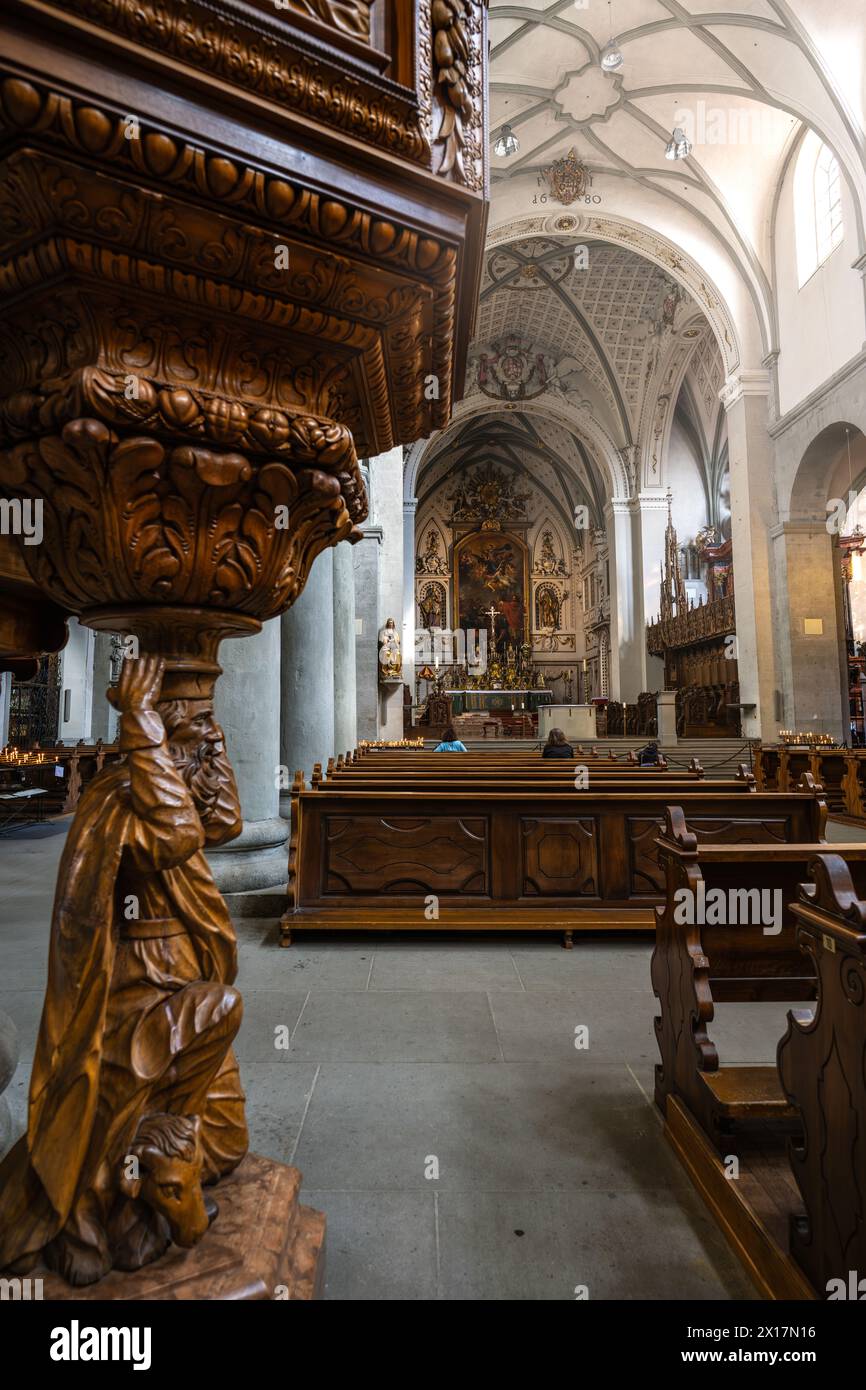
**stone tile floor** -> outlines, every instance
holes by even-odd
[[[237,921],[245,1018],[239,1042],[253,1149],[302,1168],[305,1201],[325,1211],[329,1223],[327,1297],[334,1299],[574,1299],[576,1286],[588,1285],[590,1298],[737,1300],[755,1297],[750,1285],[665,1142],[652,1099],[655,1003],[649,981],[650,940],[638,935],[579,937],[572,952],[562,951],[558,937],[355,936],[301,937],[288,951],[278,948],[275,923],[247,918]],[[53,885],[65,834],[63,823],[0,837],[0,1006],[13,1016],[21,1035],[21,1061],[8,1093],[19,1131],[23,1128],[30,1063],[40,1016]],[[712,1034],[727,1061],[766,1062],[784,1028],[785,1005],[720,1005]],[[575,1049],[577,1027],[588,1028],[588,1048]],[[848,826],[836,838],[860,838]]]

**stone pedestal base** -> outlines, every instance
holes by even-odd
[[[657,698],[657,718],[658,728],[657,739],[660,745],[667,747],[674,745],[678,742],[676,727],[676,690],[661,690]]]
[[[289,821],[278,816],[265,820],[245,821],[240,836],[224,845],[208,847],[206,854],[216,884],[223,895],[259,891],[285,886],[288,876],[288,851],[287,844],[290,831]]]
[[[165,1256],[135,1273],[114,1271],[97,1283],[85,1288],[74,1288],[42,1267],[30,1271],[30,1279],[43,1278],[43,1299],[71,1301],[138,1300],[310,1300],[321,1297],[324,1281],[325,1216],[297,1202],[302,1173],[297,1169],[250,1153],[234,1173],[208,1190],[220,1207],[216,1220],[199,1245],[187,1251],[172,1245]]]

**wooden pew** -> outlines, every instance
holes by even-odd
[[[104,745],[101,739],[94,744],[86,744],[83,739],[73,746],[58,745],[53,748],[41,751],[64,768],[64,780],[56,779],[64,796],[59,807],[61,815],[73,812],[77,806],[84,787],[101,772],[106,763],[119,760],[122,756],[117,745]]]
[[[866,1182],[866,912],[861,864],[853,864],[848,849],[833,845],[833,852],[817,854],[810,868],[813,884],[805,885],[793,908],[798,940],[817,976],[817,1002],[813,1016],[789,1011],[787,1030],[778,1047],[778,1070],[786,1099],[798,1115],[802,1134],[788,1143],[789,1160],[805,1211],[790,1220],[790,1251],[820,1297],[827,1297],[830,1280],[840,1281],[847,1290],[851,1270],[857,1280],[866,1277],[866,1214],[863,1207]],[[842,1295],[863,1299],[865,1285]]]
[[[584,796],[593,791],[663,791],[672,798],[695,789],[700,784],[696,779],[669,774],[655,774],[644,772],[631,776],[614,773],[589,772],[586,787],[577,787],[574,773],[563,775],[547,774],[540,778],[528,772],[515,773],[467,774],[462,777],[435,776],[427,772],[368,776],[335,772],[325,779],[314,772],[311,787],[322,790],[341,789],[360,791],[449,791],[461,798],[469,792],[488,792],[504,791],[533,793],[543,789],[545,796]],[[716,794],[748,793],[754,791],[754,782],[735,778],[711,783]]]
[[[117,760],[121,755],[116,745],[104,745],[101,740],[91,746],[80,740],[76,745],[54,745],[33,750],[43,754],[45,762],[38,764],[26,764],[18,768],[11,766],[0,769],[0,783],[4,790],[11,791],[17,788],[38,788],[45,792],[44,814],[66,814],[72,812],[78,804],[82,790],[102,769],[106,762]],[[57,776],[57,767],[62,769],[63,777]]]
[[[540,786],[520,792],[466,788],[456,803],[454,793],[426,789],[359,791],[324,786],[308,791],[300,773],[292,789],[288,908],[281,925],[283,944],[288,944],[295,929],[426,930],[542,930],[562,932],[567,947],[575,930],[653,929],[654,907],[664,899],[664,884],[655,842],[671,796],[663,789],[645,790],[629,785],[553,798]],[[765,844],[820,840],[827,810],[814,788],[783,794],[717,792],[713,784],[699,783],[677,798],[699,840]],[[424,915],[433,901],[438,916]]]
[[[786,745],[774,746],[759,746],[753,751],[758,790],[788,790],[797,784],[804,771],[809,771],[816,782],[822,784],[831,813],[843,813],[858,819],[866,817],[864,802],[864,788],[866,784],[866,749],[853,750],[842,748],[806,748]]]
[[[852,1194],[851,1143],[832,1144],[826,1123],[820,1130],[816,1099],[823,1085],[819,1064],[831,1054],[832,1026],[844,1030],[851,1016],[840,972],[816,943],[820,930],[812,897],[804,908],[802,881],[817,862],[830,857],[836,865],[837,902],[829,904],[826,886],[816,894],[827,910],[850,912],[855,883],[866,887],[866,844],[833,845],[844,857],[823,854],[831,848],[822,842],[767,845],[697,844],[679,807],[670,807],[657,845],[666,876],[666,901],[658,913],[651,976],[661,1010],[655,1026],[662,1061],[656,1068],[656,1100],[665,1115],[666,1136],[761,1293],[766,1297],[807,1299],[823,1295],[824,1279],[801,1256],[792,1232],[804,1233],[804,1214],[788,1155],[798,1156],[810,1175],[803,1180],[815,1198],[828,1170],[822,1170],[822,1153],[833,1152],[832,1175],[847,1173],[847,1191],[839,1190],[842,1204]],[[778,1064],[722,1066],[708,1029],[719,1001],[819,1000],[816,1018],[821,1019],[823,992],[832,993],[834,1025],[812,1026],[810,1011],[789,1012],[789,1030],[778,1049]],[[677,923],[674,913],[677,889],[699,894],[701,882],[705,889],[778,889],[783,903],[781,932],[765,936],[760,926]],[[849,1072],[863,1087],[862,1019],[860,1051],[849,1056]],[[803,915],[808,917],[812,947],[804,954]],[[843,1109],[833,1127],[833,1138],[844,1136]],[[838,887],[845,874],[845,893]]]
[[[786,1001],[815,998],[815,968],[798,947],[793,905],[812,859],[824,842],[760,844],[698,844],[679,805],[666,808],[665,828],[655,841],[665,874],[665,902],[658,914],[650,978],[661,1009],[655,1024],[661,1062],[656,1068],[655,1100],[664,1114],[669,1095],[678,1095],[716,1147],[729,1146],[736,1133],[775,1126],[790,1131],[791,1114],[778,1081],[774,1059],[765,1066],[720,1067],[718,1053],[707,1031],[716,1002]],[[747,903],[743,894],[780,893],[782,908],[781,931],[768,935],[759,925],[720,923],[689,924],[677,920],[677,892],[705,896],[716,890],[739,895],[731,901],[740,916]],[[866,843],[840,846],[866,889]]]

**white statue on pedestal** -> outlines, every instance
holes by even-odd
[[[402,681],[402,660],[400,639],[394,618],[389,618],[379,633],[379,658],[380,682],[389,684]]]

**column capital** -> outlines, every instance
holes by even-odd
[[[641,512],[662,511],[667,511],[667,489],[655,489],[651,490],[643,490],[638,494],[637,501]]]
[[[786,520],[771,527],[769,531],[770,537],[775,540],[784,535],[825,536],[832,537],[827,528],[827,517],[822,518]]]
[[[745,396],[767,396],[771,389],[769,372],[765,369],[744,369],[727,377],[724,385],[719,392],[719,398],[725,409],[729,410]]]
[[[403,498],[403,510],[404,516],[414,515],[417,509],[418,503],[418,497]]]
[[[636,508],[636,499],[633,497],[626,498],[622,497],[614,497],[609,499],[605,505],[604,510],[605,516],[610,517],[614,517],[622,515],[630,515]]]

